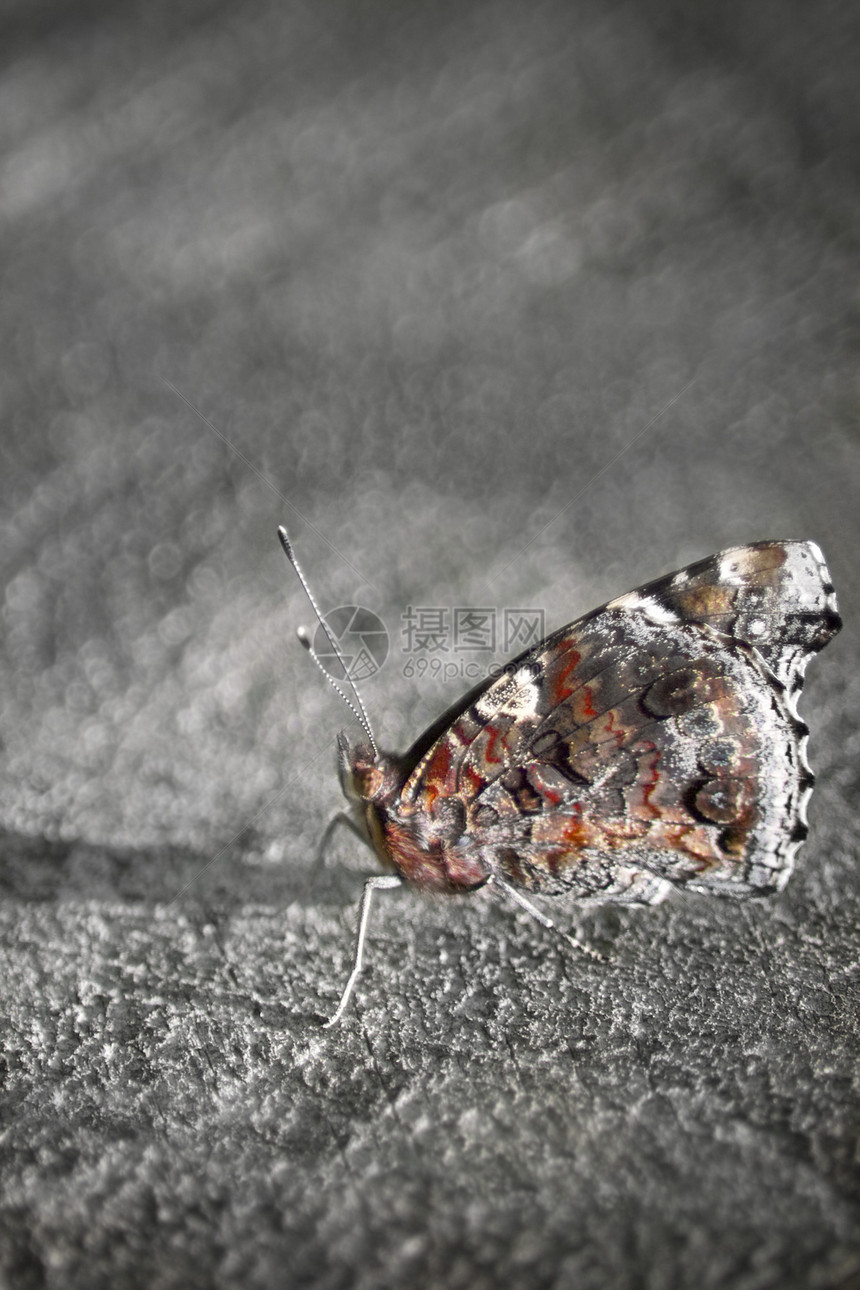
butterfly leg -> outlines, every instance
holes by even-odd
[[[345,811],[338,811],[329,821],[323,833],[318,846],[315,859],[315,867],[325,863],[325,854],[329,844],[338,826],[343,825],[366,846],[367,838],[351,815]]]
[[[339,1021],[344,1012],[361,971],[364,945],[369,917],[371,901],[374,890],[387,890],[401,886],[402,880],[398,875],[388,874],[370,876],[365,882],[359,908],[353,967],[345,986],[336,1010],[330,1019],[324,1023],[324,1028],[331,1027]]]
[[[605,957],[589,946],[578,940],[575,936],[560,929],[557,924],[539,909],[520,892],[496,875],[492,875],[487,884],[492,883],[502,890],[504,894],[528,913],[547,929],[561,936],[577,949],[598,961],[605,961]]]
[[[300,904],[306,903],[313,888],[318,871],[325,865],[326,855],[330,841],[339,826],[343,825],[367,847],[367,839],[351,815],[344,811],[338,811],[328,822],[317,846],[313,860],[307,870],[305,879],[297,897]]]

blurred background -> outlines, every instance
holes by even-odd
[[[7,1015],[7,1200],[0,1250],[11,1286],[281,1284],[461,1286],[845,1286],[859,1262],[856,1045],[841,991],[856,983],[857,606],[859,18],[850,3],[730,2],[700,10],[669,0],[544,3],[58,3],[8,0],[0,18],[0,559],[2,563],[2,971]],[[315,1019],[336,998],[350,954],[349,910],[371,859],[340,839],[334,867],[313,878],[310,863],[326,820],[339,804],[332,739],[348,717],[294,639],[310,612],[274,536],[285,522],[324,608],[362,604],[381,617],[392,640],[388,661],[363,689],[382,744],[403,749],[468,684],[405,672],[401,628],[407,606],[539,607],[550,629],[639,583],[726,546],[760,538],[813,537],[827,554],[848,626],[812,669],[805,706],[820,783],[800,872],[774,909],[687,902],[681,909],[599,915],[592,932],[619,948],[632,979],[565,962],[529,928],[484,906],[438,906],[400,895],[378,917],[356,1019],[322,1038]]]

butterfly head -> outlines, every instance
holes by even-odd
[[[358,804],[381,800],[397,788],[399,781],[398,772],[392,759],[383,753],[379,753],[367,742],[350,743],[345,731],[338,734],[338,768],[342,790],[349,801]]]

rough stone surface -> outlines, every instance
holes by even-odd
[[[77,4],[14,0],[3,8],[0,192],[3,249],[0,514],[3,587],[0,972],[3,1000],[0,1276],[13,1289],[315,1286],[533,1290],[798,1290],[858,1286],[860,1235],[857,995],[858,609],[857,229],[860,96],[857,11],[844,4],[549,3]],[[379,898],[355,1007],[337,1031],[320,1030],[349,968],[351,911],[370,859],[339,835],[323,870],[311,865],[326,819],[339,804],[332,740],[345,715],[292,637],[308,611],[273,538],[286,520],[325,605],[367,604],[389,625],[393,653],[364,695],[386,746],[402,747],[467,685],[458,675],[406,675],[400,630],[406,606],[541,606],[553,627],[659,573],[730,544],[765,537],[814,537],[827,553],[847,628],[813,665],[803,704],[819,779],[799,868],[782,897],[736,905],[688,897],[651,910],[599,911],[581,924],[608,964],[571,958],[528,920],[481,897],[436,903],[405,892]]]

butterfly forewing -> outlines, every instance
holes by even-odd
[[[685,621],[702,622],[729,638],[753,646],[784,685],[793,690],[800,682],[807,662],[841,627],[834,590],[821,550],[812,541],[761,542],[728,550],[655,581],[630,594],[644,601],[652,600],[678,614]]]

